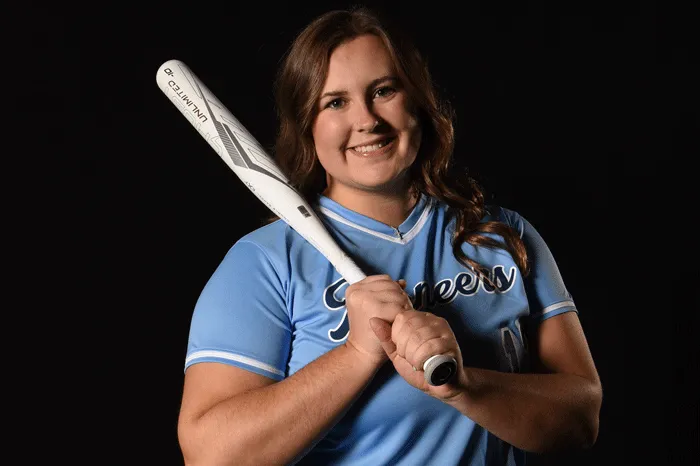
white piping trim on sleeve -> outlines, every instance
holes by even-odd
[[[193,353],[186,358],[185,364],[187,365],[196,359],[205,358],[217,358],[224,359],[241,363],[284,377],[285,373],[272,366],[247,357],[226,352],[213,350],[201,350]]]
[[[564,307],[571,306],[575,308],[575,305],[573,301],[569,300],[561,302],[548,306],[541,311],[530,315],[533,317],[538,316],[540,316],[556,310]]]

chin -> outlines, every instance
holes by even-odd
[[[367,178],[360,180],[356,180],[357,186],[364,190],[372,192],[382,192],[395,191],[398,187],[403,185],[403,181],[407,179],[404,177],[377,177],[373,178]]]

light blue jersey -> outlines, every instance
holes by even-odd
[[[525,242],[532,270],[524,280],[509,252],[464,244],[463,252],[489,270],[496,289],[453,258],[451,241],[455,223],[442,203],[423,195],[407,219],[396,229],[345,208],[321,195],[316,208],[331,234],[367,275],[386,274],[397,280],[402,277],[416,309],[427,310],[448,320],[459,342],[465,365],[503,371],[527,371],[526,345],[520,325],[576,310],[548,248],[537,232],[518,212],[491,206],[486,220],[499,220],[512,226]],[[248,233],[231,248],[201,293],[193,314],[185,367],[204,361],[213,361],[232,365],[281,381],[347,339],[349,326],[343,300],[347,284],[320,253],[281,220]],[[387,362],[340,422],[298,464],[399,465],[524,465],[524,454],[497,438],[452,407],[407,384]]]

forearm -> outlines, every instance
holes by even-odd
[[[464,376],[460,378],[461,394],[449,401],[452,406],[489,431],[503,440],[526,451],[543,452],[566,448],[588,448],[595,442],[598,430],[598,416],[601,398],[600,385],[582,377],[570,374],[513,374],[473,368],[465,368]]]
[[[359,359],[357,352],[344,345],[340,345],[282,381],[262,388],[239,394],[216,405],[193,423],[195,434],[190,436],[196,446],[188,464],[286,464],[310,447],[328,431],[367,385],[375,373],[377,368]]]

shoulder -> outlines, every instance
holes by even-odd
[[[222,262],[222,268],[231,267],[236,269],[239,273],[259,268],[276,270],[278,275],[284,275],[280,272],[285,271],[289,248],[296,240],[297,235],[283,220],[278,220],[251,231],[238,239],[229,249]]]
[[[232,249],[245,247],[249,249],[253,247],[258,249],[270,257],[277,258],[285,256],[291,247],[304,239],[286,223],[282,220],[277,220],[253,230],[239,238],[234,244]]]
[[[288,224],[281,220],[277,220],[262,226],[246,234],[239,239],[237,243],[245,242],[254,244],[264,249],[277,246],[281,239],[286,238],[291,228]]]
[[[501,222],[513,228],[522,235],[525,225],[527,222],[523,216],[518,212],[500,205],[494,204],[486,204],[484,207],[484,215],[482,216],[481,223],[485,223],[490,221]],[[443,201],[434,197],[429,197],[435,210],[451,220],[453,223],[454,219],[454,211]]]
[[[482,218],[482,222],[495,221],[506,223],[513,227],[524,220],[524,219],[520,213],[516,211],[497,204],[486,204],[484,207],[484,214]],[[428,196],[430,203],[437,211],[449,213],[451,210],[447,203],[435,197]]]
[[[526,222],[523,216],[519,212],[499,205],[490,204],[485,206],[485,210],[486,212],[483,219],[484,222],[489,221],[498,221],[506,224],[518,232],[522,238]]]

